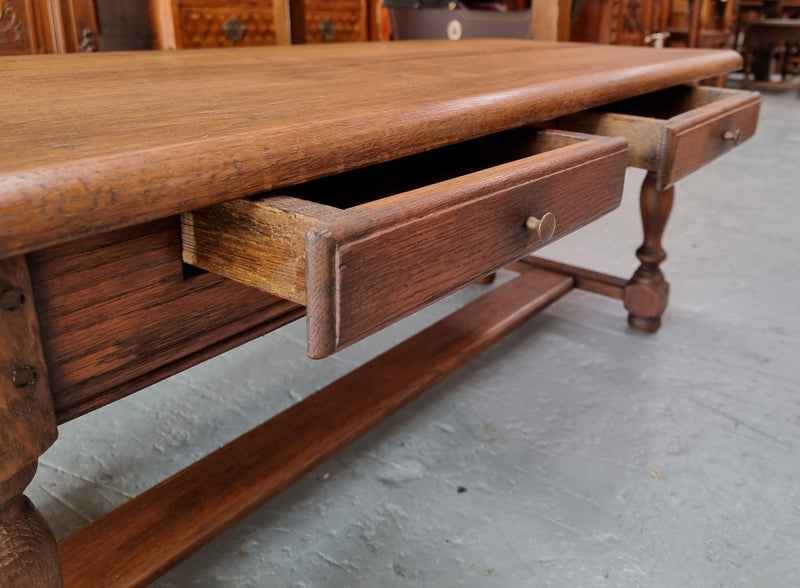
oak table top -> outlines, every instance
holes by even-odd
[[[212,50],[5,57],[0,62],[0,252],[1,258],[80,237],[315,178],[573,112],[658,89],[724,73],[738,66],[741,58],[733,51],[635,48],[495,39],[491,40],[425,41],[327,46],[266,47]]]

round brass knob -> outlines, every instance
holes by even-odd
[[[733,141],[737,146],[741,141],[741,130],[737,129],[734,131],[726,131],[723,136],[724,140]]]
[[[554,233],[556,226],[556,218],[554,214],[547,212],[540,219],[533,216],[529,217],[526,221],[526,228],[536,231],[541,241],[545,242],[551,239]]]

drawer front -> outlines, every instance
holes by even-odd
[[[736,92],[709,105],[670,120],[666,126],[666,161],[662,171],[663,177],[658,178],[664,187],[668,186],[748,139],[755,133],[760,105],[760,98],[757,94],[749,92]]]
[[[621,138],[597,138],[555,131],[541,131],[538,138],[555,149],[341,210],[288,196],[235,201],[184,215],[184,261],[271,292],[278,292],[307,306],[309,355],[317,358],[326,356],[381,329],[543,245],[545,237],[527,227],[529,219],[551,213],[556,219],[555,237],[559,237],[601,216],[619,205],[627,160],[626,141]],[[294,290],[286,289],[286,281],[293,283]],[[330,191],[347,191],[347,185]]]
[[[760,107],[760,96],[753,92],[682,86],[606,106],[600,109],[565,117],[558,121],[559,128],[600,135],[625,136],[629,142],[629,165],[657,172],[657,189],[665,189],[683,177],[736,146],[753,135],[755,131]]]
[[[366,19],[364,14],[359,11],[325,10],[316,10],[312,11],[307,8],[305,15],[305,43],[352,42],[367,41],[366,30]]]
[[[178,46],[184,48],[218,47],[287,44],[289,37],[288,23],[281,2],[237,2],[229,3],[216,0],[198,0],[189,2],[177,2],[175,15],[176,27],[176,41]]]

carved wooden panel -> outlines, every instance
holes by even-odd
[[[98,50],[98,27],[94,0],[0,0],[0,55],[43,53],[85,52]]]
[[[287,12],[283,1],[241,1],[232,3],[218,0],[177,1],[174,14],[177,46],[185,48],[288,44],[289,38]]]
[[[0,0],[0,54],[26,54],[36,52],[36,41],[32,11],[32,7],[27,0]]]
[[[63,25],[66,45],[66,50],[70,52],[93,52],[99,50],[99,29],[94,0],[61,0]]]
[[[679,2],[683,0],[609,0],[605,2],[597,2],[590,0],[576,0],[572,15],[569,40],[573,41],[607,43],[625,45],[645,45],[649,34],[666,31],[666,18],[668,14],[668,7],[671,2]]]

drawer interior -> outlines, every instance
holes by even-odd
[[[661,119],[669,119],[695,109],[702,107],[729,96],[729,91],[709,88],[705,87],[701,88],[690,86],[678,86],[606,105],[594,110],[601,112],[610,112],[627,115]]]
[[[462,176],[587,140],[587,136],[563,133],[550,133],[534,127],[522,127],[450,146],[441,148],[285,188],[271,194],[261,194],[256,198],[263,198],[278,194],[341,209],[346,209]]]

